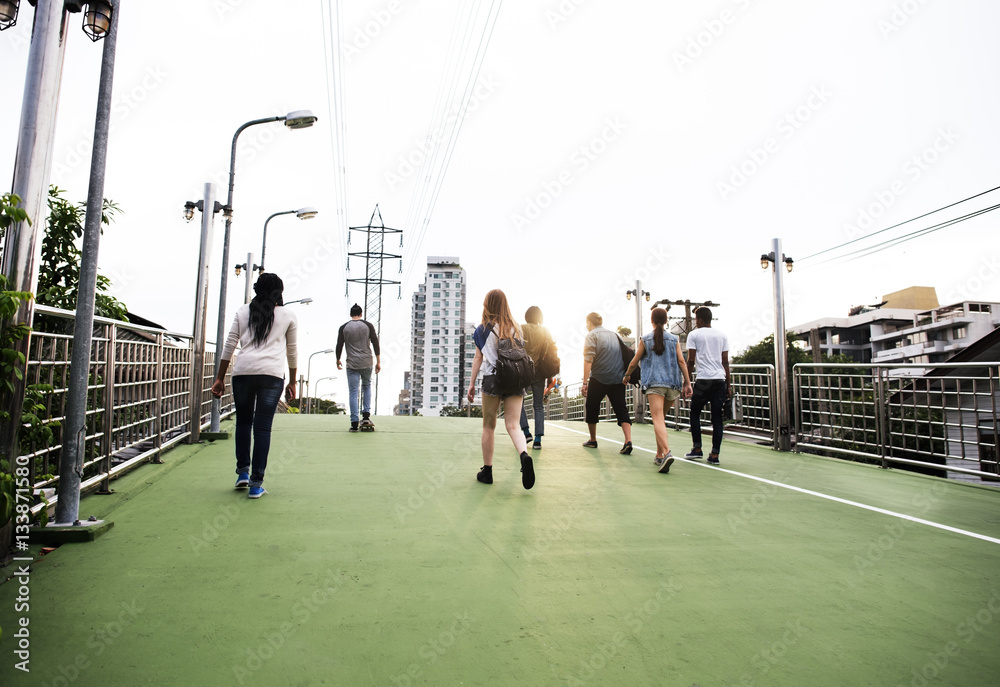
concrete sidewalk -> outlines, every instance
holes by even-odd
[[[30,611],[16,610],[19,582],[0,585],[0,685],[21,685],[797,685],[988,685],[1000,674],[1000,492],[902,473],[727,441],[719,468],[678,460],[667,476],[652,467],[652,428],[635,426],[633,455],[620,457],[621,433],[612,423],[599,425],[600,449],[583,449],[582,423],[549,422],[543,450],[533,452],[538,484],[528,492],[521,487],[517,456],[499,427],[493,486],[479,484],[481,420],[459,418],[379,417],[375,434],[348,433],[344,416],[277,416],[264,498],[252,500],[234,489],[233,442],[177,448],[115,483],[116,495],[83,499],[80,515],[112,518],[116,527],[92,544],[67,544],[33,564],[29,577]],[[16,669],[14,628],[29,618],[30,674]],[[670,432],[675,455],[691,447],[688,434]]]

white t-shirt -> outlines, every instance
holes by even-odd
[[[696,329],[687,336],[687,350],[695,350],[695,363],[698,380],[726,380],[725,370],[722,364],[722,352],[729,352],[727,335],[711,327],[702,327]]]

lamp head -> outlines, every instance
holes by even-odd
[[[793,271],[793,266],[794,262],[792,258],[787,256],[784,260],[786,269],[789,273]]]
[[[319,213],[314,207],[308,206],[298,209],[296,213],[297,218],[302,219],[310,219],[315,217]]]
[[[770,262],[770,258],[768,254],[761,254],[760,262],[762,269],[767,270],[769,266]]]
[[[17,17],[19,5],[19,0],[0,0],[0,31],[15,25]]]
[[[195,208],[197,207],[195,203],[191,201],[187,201],[184,206],[183,216],[185,221],[189,222],[193,219],[194,213]]]
[[[243,266],[242,264],[237,264],[235,267],[235,272],[236,276],[240,276]]]
[[[631,299],[632,291],[627,291],[626,294],[626,299],[629,300]]]
[[[111,26],[112,8],[110,3],[105,0],[90,0],[87,6],[87,10],[84,14],[83,31],[95,42],[106,36]]]
[[[285,117],[284,122],[289,129],[299,129],[311,127],[316,122],[318,118],[313,114],[311,110],[301,110],[288,113]]]
[[[649,302],[650,300],[650,296],[649,292],[645,292],[645,298],[646,302]]]

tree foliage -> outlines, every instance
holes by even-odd
[[[448,405],[441,408],[440,413],[440,417],[469,417],[469,412],[468,408],[457,407]],[[471,417],[476,418],[482,418],[483,416],[482,406],[471,406]]]
[[[67,310],[76,310],[79,287],[82,250],[76,243],[83,237],[86,210],[86,202],[73,203],[65,198],[63,190],[53,185],[49,191],[48,203],[49,213],[47,228],[42,244],[42,254],[36,298],[38,303]],[[127,321],[125,304],[110,295],[111,280],[98,273],[95,300],[95,315]],[[102,228],[111,224],[121,209],[112,201],[105,199],[103,203],[101,221]]]

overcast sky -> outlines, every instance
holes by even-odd
[[[639,277],[653,298],[715,300],[717,321],[735,352],[771,333],[772,281],[758,261],[776,237],[798,264],[786,280],[788,325],[840,314],[909,285],[935,286],[942,304],[970,298],[1000,301],[996,212],[978,217],[863,258],[824,264],[807,256],[1000,185],[999,5],[989,0],[685,1],[544,0],[502,3],[478,74],[470,103],[452,152],[426,231],[410,209],[420,199],[417,168],[433,117],[456,20],[463,8],[477,9],[470,46],[479,45],[491,4],[452,0],[357,0],[341,8],[348,224],[365,225],[377,202],[387,226],[405,229],[403,274],[396,261],[385,263],[386,278],[403,279],[401,301],[394,285],[384,291],[380,412],[390,412],[408,366],[410,302],[428,255],[458,256],[468,273],[469,319],[478,320],[483,296],[492,287],[506,290],[517,318],[536,303],[560,344],[567,382],[583,374],[579,350],[585,314],[600,311],[608,325],[634,327],[635,308],[624,296]],[[309,108],[320,118],[315,128],[291,132],[277,123],[253,127],[241,134],[230,264],[259,253],[263,223],[270,213],[313,205],[321,214],[308,222],[280,216],[268,225],[267,267],[286,279],[286,299],[315,298],[299,312],[301,369],[309,353],[331,347],[352,302],[364,300],[360,287],[345,298],[345,277],[364,277],[363,263],[353,258],[347,275],[336,188],[336,160],[324,41],[331,32],[320,0],[180,0],[169,4],[122,0],[106,193],[124,212],[102,238],[100,265],[129,309],[180,333],[192,331],[199,223],[182,220],[183,201],[200,199],[209,180],[224,201],[232,135],[243,122]],[[75,200],[85,199],[102,47],[82,35],[76,14],[67,49],[51,180]],[[18,25],[0,34],[0,59],[7,77],[0,117],[0,163],[12,174],[33,9],[23,1]],[[849,247],[861,248],[998,202],[1000,191]],[[209,337],[214,339],[223,223],[219,218],[213,252]],[[230,275],[226,324],[242,299],[244,278]],[[316,356],[312,379],[337,373],[333,356]],[[336,382],[340,402],[346,399],[346,379]]]

